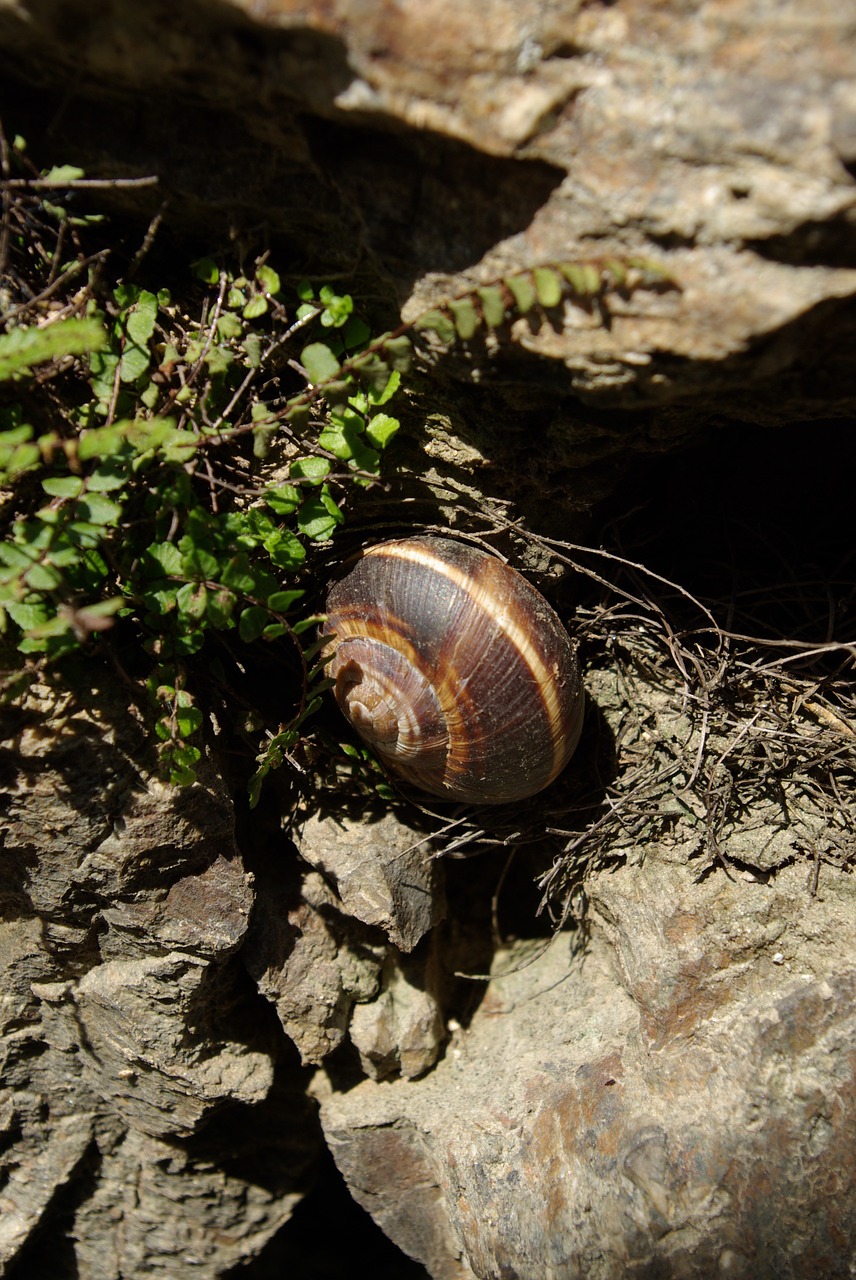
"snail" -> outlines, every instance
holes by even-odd
[[[329,591],[323,637],[336,700],[351,724],[393,772],[425,792],[477,804],[496,804],[522,800],[543,789],[556,778],[573,754],[581,731],[584,699],[574,645],[552,608],[520,573],[486,552],[453,540],[426,536],[378,544],[363,552],[349,572]]]

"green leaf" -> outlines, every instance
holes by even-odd
[[[34,564],[23,576],[26,585],[34,591],[45,591],[54,590],[61,584],[62,578],[55,568],[44,564]]]
[[[45,197],[42,201],[42,207],[45,212],[54,217],[61,222],[69,220],[68,210],[63,206],[49,201]]]
[[[208,601],[208,590],[204,584],[193,582],[186,584],[177,591],[175,599],[179,612],[197,621],[204,617],[207,611]]]
[[[151,380],[143,389],[140,393],[140,401],[148,410],[153,410],[159,402],[161,393],[158,384]]]
[[[380,406],[388,402],[399,388],[401,380],[401,372],[397,369],[391,370],[384,386],[379,390],[371,386],[367,389],[367,397],[371,404]]]
[[[122,513],[122,506],[112,499],[98,493],[86,494],[86,495],[78,501],[77,510],[81,518],[91,524],[104,526],[116,523]]]
[[[366,417],[350,405],[335,405],[331,411],[331,418],[335,429],[344,430],[353,435],[362,434],[366,426]]]
[[[269,304],[267,298],[262,294],[257,294],[249,300],[243,308],[242,314],[245,319],[254,319],[259,317],[267,312],[269,308]]]
[[[215,376],[225,373],[234,360],[234,353],[224,346],[213,344],[205,355],[205,363],[210,373]]]
[[[123,466],[108,462],[100,466],[87,477],[86,484],[87,490],[91,492],[107,492],[122,488],[128,483],[128,474]]]
[[[140,295],[140,287],[130,282],[122,282],[117,284],[113,291],[113,296],[118,305],[125,311],[132,306]]]
[[[383,450],[400,428],[400,423],[398,419],[384,413],[375,414],[369,421],[366,430],[366,435],[370,442],[378,449]]]
[[[452,300],[448,304],[458,334],[462,340],[466,341],[472,338],[479,326],[479,317],[475,305],[470,297]]]
[[[383,347],[384,358],[393,368],[401,373],[406,373],[410,368],[412,357],[412,342],[405,334],[385,340]]]
[[[181,565],[181,573],[189,579],[198,580],[215,580],[219,572],[219,564],[216,558],[206,550],[193,544],[191,538],[183,537],[179,543],[179,547],[182,552]]]
[[[647,287],[659,287],[665,285],[675,285],[675,278],[665,264],[649,258],[635,256],[628,259],[627,265],[640,273],[642,277],[640,283]]]
[[[197,629],[193,629],[182,633],[174,637],[172,642],[176,653],[183,656],[190,656],[198,652],[203,646],[205,639],[204,631]]]
[[[236,597],[232,592],[225,589],[221,589],[216,592],[209,592],[207,600],[207,620],[212,627],[219,630],[227,629],[233,625],[232,616],[236,602]]]
[[[125,347],[120,358],[120,379],[122,383],[134,383],[147,372],[151,361],[151,356],[147,347],[141,347],[129,342]]]
[[[38,551],[29,547],[17,546],[9,542],[0,542],[0,562],[16,570],[29,566],[38,557]]]
[[[175,711],[176,726],[181,737],[188,737],[201,727],[203,720],[202,712],[195,706],[182,707],[178,706]]]
[[[303,431],[308,424],[311,416],[309,405],[304,402],[293,402],[288,405],[284,415],[285,419],[299,431]]]
[[[536,301],[536,293],[534,285],[529,275],[516,275],[506,279],[505,282],[513,297],[518,311],[522,314],[526,314],[534,305]]]
[[[279,516],[289,516],[295,511],[300,503],[300,492],[295,486],[286,484],[267,490],[263,495],[265,503]]]
[[[97,524],[80,519],[69,522],[63,530],[71,542],[83,548],[94,549],[100,545],[104,536],[103,529]]]
[[[65,186],[84,177],[86,173],[83,169],[73,165],[66,164],[54,166],[42,175],[41,181],[57,186]]]
[[[141,290],[137,301],[125,318],[125,329],[132,342],[142,347],[146,347],[155,331],[158,309],[158,301],[156,295],[147,290]]]
[[[17,327],[4,334],[0,334],[0,380],[22,376],[31,368],[56,358],[72,355],[80,355],[100,349],[106,343],[106,334],[100,322],[94,318],[68,318],[40,327]]]
[[[91,375],[91,384],[93,392],[97,399],[103,403],[102,412],[106,412],[106,407],[112,397],[116,374],[119,364],[119,356],[111,351],[92,352],[89,360]]]
[[[221,579],[222,584],[241,594],[248,594],[254,590],[256,583],[255,577],[250,568],[248,558],[245,553],[241,553],[232,557],[222,572]]]
[[[239,618],[238,627],[239,638],[246,643],[250,643],[260,637],[263,630],[270,620],[270,616],[267,610],[260,606],[253,605],[243,610]]]
[[[601,286],[600,272],[593,263],[562,263],[558,265],[574,293],[580,296],[590,296],[599,293]]]
[[[297,285],[295,290],[298,297],[304,302],[308,302],[314,299],[314,289],[311,283],[307,280],[303,279]]]
[[[172,577],[180,577],[182,572],[182,556],[178,547],[171,542],[163,542],[150,545],[143,553],[141,564],[143,573],[150,578],[167,576]]]
[[[272,421],[270,425],[265,425],[263,421],[252,430],[252,449],[253,457],[258,458],[265,458],[276,430],[275,426]]]
[[[217,284],[219,280],[219,270],[215,262],[211,259],[207,257],[203,257],[191,264],[192,271],[197,278],[207,284]]]
[[[51,496],[66,498],[76,498],[83,490],[83,479],[76,476],[65,476],[61,477],[51,477],[42,481],[42,489]]]
[[[278,530],[275,537],[266,540],[265,546],[271,561],[277,568],[292,571],[300,567],[305,559],[306,551],[299,539],[288,529]]]
[[[325,305],[320,317],[320,322],[323,327],[339,328],[346,324],[353,311],[353,301],[350,295],[337,296],[327,285],[320,290],[319,298]]]
[[[311,615],[313,616],[301,619],[293,624],[291,629],[294,635],[299,635],[312,628],[324,621],[324,615]],[[331,680],[330,687],[335,683]]]
[[[538,267],[533,270],[533,280],[538,301],[541,306],[547,308],[554,308],[560,303],[562,296],[562,281],[557,272],[547,267]]]
[[[506,317],[505,300],[501,287],[494,285],[480,288],[476,291],[481,302],[483,316],[486,324],[493,329],[500,328],[505,322]]]
[[[626,265],[622,260],[610,257],[603,260],[602,267],[604,271],[610,276],[610,283],[619,288],[625,286],[627,279],[627,270]]]
[[[270,610],[274,612],[284,613],[298,600],[305,596],[305,591],[301,589],[296,589],[292,590],[277,591],[270,594],[267,598],[267,605]]]
[[[246,355],[247,363],[251,368],[256,369],[261,366],[262,358],[262,342],[261,337],[258,333],[249,332],[241,344]]]
[[[18,445],[32,439],[33,429],[31,425],[25,423],[21,423],[11,428],[0,432],[0,451],[9,450]]]
[[[418,317],[414,324],[414,328],[418,330],[430,330],[436,333],[440,341],[445,345],[451,345],[456,341],[457,331],[452,320],[443,310],[435,309],[429,311]]]
[[[39,465],[42,460],[38,445],[34,443],[21,444],[0,456],[0,473],[11,479],[18,475]]]
[[[168,432],[161,448],[162,455],[166,461],[184,463],[192,458],[200,442],[198,436],[192,431],[171,428]]]
[[[297,521],[300,531],[306,536],[315,541],[324,541],[332,536],[336,527],[344,522],[344,516],[330,494],[325,484],[319,493],[307,499],[298,510]]]
[[[342,336],[346,347],[353,352],[371,339],[371,329],[359,316],[351,315],[343,329]]]
[[[99,601],[87,606],[77,612],[83,614],[87,618],[102,618],[109,617],[117,613],[121,609],[126,606],[127,602],[123,597],[112,597],[110,599]]]
[[[77,453],[80,461],[86,461],[98,457],[107,457],[118,453],[125,443],[125,436],[119,425],[107,427],[90,429],[84,432],[78,440]]]
[[[221,315],[217,322],[216,329],[218,337],[222,340],[227,340],[240,337],[243,332],[243,326],[240,318],[232,313],[226,312]]]
[[[267,293],[271,295],[275,295],[279,293],[281,289],[281,282],[278,273],[271,267],[267,265],[263,265],[256,268],[256,279]]]
[[[313,456],[297,459],[290,465],[290,474],[292,478],[301,479],[313,484],[319,484],[324,480],[331,470],[331,463],[326,459]]]
[[[341,461],[350,461],[354,456],[354,452],[357,445],[356,433],[348,430],[344,427],[335,426],[324,429],[320,434],[318,444]]]
[[[300,359],[310,381],[316,385],[336,376],[339,372],[339,362],[326,343],[316,342],[309,345],[302,350]]]
[[[350,379],[341,379],[331,379],[322,384],[323,397],[332,408],[347,403],[351,390],[351,384]]]
[[[23,630],[29,630],[45,622],[49,615],[49,608],[44,601],[40,600],[36,602],[10,601],[4,605],[6,611],[16,624]]]
[[[379,454],[373,449],[368,447],[362,439],[362,431],[349,423],[339,427],[334,425],[319,434],[319,445],[341,460],[351,463],[353,467],[365,471],[375,472],[379,465]]]
[[[141,596],[147,607],[155,616],[166,616],[177,608],[176,600],[178,588],[174,585],[162,585],[156,589],[144,591]],[[160,579],[161,585],[165,580]]]

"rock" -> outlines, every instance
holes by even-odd
[[[539,955],[531,943],[505,954],[470,1027],[456,1031],[443,1061],[421,1081],[365,1082],[344,1093],[319,1085],[325,1134],[354,1195],[402,1248],[422,1261],[433,1277],[603,1278],[660,1271],[700,1278],[718,1274],[846,1277],[856,1225],[851,1194],[856,1132],[852,1045],[856,1022],[856,914],[850,878],[831,872],[820,895],[809,898],[804,869],[787,867],[771,885],[719,877],[694,886],[679,860],[650,849],[643,866],[598,876],[592,885],[592,929],[585,948],[561,933]]]
[[[0,1125],[3,1130],[0,1271],[25,1251],[31,1274],[64,1274],[58,1255],[76,1233],[79,1245],[76,1273],[93,1280],[154,1274],[191,1265],[210,1280],[260,1249],[305,1192],[319,1136],[298,1065],[274,1040],[233,957],[245,937],[253,899],[252,880],[239,860],[229,793],[210,762],[202,770],[203,781],[181,791],[159,783],[145,769],[146,748],[128,711],[125,693],[104,680],[89,692],[87,705],[40,703],[40,716],[18,727],[14,764],[4,785],[4,852],[0,867]],[[290,1135],[266,1155],[272,1115]],[[247,1144],[253,1147],[252,1169],[240,1165]],[[56,1204],[72,1207],[58,1225]],[[39,1251],[47,1241],[50,1257],[41,1265]]]
[[[852,97],[856,66],[847,16],[832,0],[799,14],[768,0],[739,11],[723,0],[690,10],[679,1],[628,0],[619,7],[493,0],[489,9],[437,0],[419,6],[235,1],[189,9],[180,32],[165,0],[132,15],[110,0],[92,8],[76,0],[46,10],[24,0],[0,2],[0,46],[9,82],[23,78],[43,95],[75,75],[78,89],[52,124],[54,142],[100,175],[157,173],[172,199],[167,221],[197,231],[215,209],[249,222],[260,216],[321,272],[351,272],[393,287],[407,317],[483,282],[551,261],[616,254],[659,259],[680,288],[613,299],[610,324],[575,302],[516,322],[511,348],[487,352],[474,343],[460,370],[483,384],[481,393],[456,388],[457,407],[442,434],[458,434],[462,468],[467,469],[466,401],[482,406],[476,444],[509,451],[487,423],[527,394],[545,407],[571,392],[601,406],[665,406],[686,431],[729,413],[778,423],[824,413],[831,399],[853,407],[853,383],[846,364],[856,280],[850,249],[854,208]],[[577,425],[565,413],[554,422],[559,439],[573,444]],[[154,212],[163,197],[147,188],[135,196],[140,212]],[[195,129],[175,129],[176,112],[194,116]],[[650,443],[624,430],[621,450]],[[26,95],[17,95],[18,114],[32,111]],[[434,368],[431,383],[448,382],[448,371]],[[195,72],[215,65],[216,77]]]
[[[81,1280],[101,1280],[106,1276],[180,1275],[191,1273],[214,1278],[258,1253],[274,1232],[285,1223],[302,1196],[302,1189],[269,1179],[260,1162],[261,1134],[254,1130],[257,1178],[253,1179],[212,1162],[206,1152],[196,1153],[132,1130],[102,1152],[103,1172],[94,1194],[85,1201],[78,1214],[75,1256]]]
[[[354,1005],[349,1028],[350,1038],[358,1052],[363,1070],[372,1079],[383,1079],[399,1073],[406,1079],[415,1079],[433,1066],[437,1059],[445,1034],[439,992],[430,989],[431,979],[436,987],[440,969],[437,957],[433,955],[427,965],[390,954],[384,964],[381,992],[372,1002]]]
[[[264,1100],[273,1081],[273,1064],[266,1054],[250,1051],[236,1043],[213,1046],[207,1037],[189,1037],[188,1030],[211,995],[205,991],[207,965],[178,952],[155,959],[112,960],[90,969],[79,983],[32,984],[33,993],[42,1003],[42,1020],[45,1037],[52,1046],[81,1050],[83,1082],[130,1126],[156,1136],[188,1136],[213,1107],[228,1101],[250,1104]]]
[[[309,823],[310,855],[332,876],[338,872],[344,887],[344,901],[318,872],[309,872],[298,881],[272,877],[263,883],[244,959],[262,994],[274,1003],[281,1025],[299,1051],[305,1065],[319,1064],[350,1038],[371,1075],[383,1076],[400,1071],[408,1077],[421,1074],[435,1062],[444,1035],[436,985],[440,974],[433,948],[422,947],[411,957],[385,942],[379,928],[369,928],[368,921],[385,922],[389,932],[398,937],[402,927],[411,928],[411,947],[419,918],[437,909],[430,888],[437,875],[410,860],[411,876],[404,872],[408,863],[390,854],[390,836],[393,848],[419,839],[391,816],[378,824],[336,824],[345,839],[331,848],[329,833],[333,823]],[[379,828],[382,836],[377,845],[364,841]],[[355,832],[362,832],[362,848],[355,844]]]
[[[294,893],[272,883],[260,897],[253,930],[245,954],[245,962],[261,993],[274,1003],[282,1027],[296,1045],[305,1064],[318,1064],[345,1041],[351,1008],[356,998],[370,999],[377,993],[384,946],[349,928],[347,922],[337,915],[338,900],[317,872],[308,875],[300,888],[305,900],[295,900]]]
[[[392,819],[369,828],[328,818],[306,825],[300,848],[259,840],[258,813],[247,815],[239,850],[229,787],[215,760],[186,791],[162,786],[125,690],[96,671],[83,708],[58,709],[44,690],[3,737],[5,828],[0,874],[1,1254],[3,1265],[42,1247],[52,1275],[61,1239],[81,1280],[187,1272],[213,1278],[247,1263],[286,1219],[305,1185],[317,1138],[293,1044],[306,1064],[326,1063],[316,1082],[327,1139],[354,1194],[389,1234],[437,1277],[616,1277],[628,1275],[843,1277],[853,1269],[853,895],[839,841],[814,896],[806,888],[805,846],[824,854],[821,808],[795,818],[758,807],[769,840],[760,846],[748,822],[721,829],[733,866],[698,862],[704,813],[693,812],[670,847],[617,835],[613,871],[590,876],[586,943],[564,933],[542,954],[526,939],[500,952],[481,1004],[450,994],[461,955],[488,949],[466,892],[449,893],[447,928],[435,867]],[[0,110],[7,135],[24,134],[37,163],[80,163],[93,178],[157,176],[156,185],[99,192],[136,252],[152,216],[164,214],[155,242],[184,260],[259,227],[278,271],[340,281],[376,305],[381,328],[483,284],[553,262],[635,258],[664,268],[597,304],[572,293],[444,356],[429,350],[412,378],[393,497],[365,519],[481,522],[485,512],[567,540],[636,454],[673,451],[719,424],[817,423],[854,414],[856,67],[851,15],[835,3],[535,0],[364,4],[364,0],[200,0],[182,7],[101,0],[0,0]],[[662,692],[643,731],[655,737],[682,731],[680,701]],[[613,731],[630,736],[617,672]],[[445,1020],[467,1009],[444,1047]]]
[[[432,846],[390,811],[374,821],[312,814],[297,823],[295,835],[301,856],[331,882],[339,898],[342,912],[368,925],[379,927],[399,950],[409,952],[443,916],[445,905],[442,889],[442,866],[432,855]]]

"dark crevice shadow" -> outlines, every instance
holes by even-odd
[[[425,272],[457,272],[474,264],[498,241],[525,230],[566,173],[545,162],[491,156],[460,140],[395,121],[341,112],[334,100],[354,79],[344,44],[332,35],[300,28],[261,30],[227,4],[186,5],[176,39],[189,45],[185,65],[161,71],[150,44],[156,40],[143,14],[129,21],[141,47],[135,82],[79,72],[72,53],[88,23],[84,4],[64,57],[22,69],[21,60],[0,50],[0,109],[8,134],[23,133],[33,154],[80,165],[95,177],[158,174],[158,187],[99,193],[99,204],[149,219],[168,198],[162,234],[210,228],[208,254],[220,233],[225,247],[234,229],[255,229],[278,241],[279,266],[314,274],[364,276],[366,285],[387,294],[392,281],[399,300]],[[228,68],[215,96],[193,37],[197,27],[211,64]],[[249,105],[238,87],[257,84],[258,96]]]
[[[747,241],[745,247],[765,259],[794,266],[838,268],[853,268],[856,264],[856,230],[852,216],[842,216],[824,221],[812,220],[801,224],[785,234]]]
[[[304,126],[318,166],[330,175],[344,202],[358,209],[366,247],[406,293],[415,280],[427,272],[457,273],[477,263],[496,243],[526,229],[564,177],[564,170],[541,161],[511,159],[489,155],[457,139],[392,123],[388,129],[304,117]]]
[[[298,1280],[352,1280],[360,1276],[371,1276],[373,1280],[429,1280],[428,1271],[396,1247],[352,1197],[330,1154],[326,1152],[321,1160],[315,1186],[296,1208],[292,1217],[268,1243],[257,1258],[224,1274],[224,1280],[282,1280],[286,1276]]]
[[[732,629],[810,641],[825,641],[831,609],[835,605],[833,633],[846,638],[856,615],[853,538],[850,533],[852,476],[856,458],[856,441],[851,420],[796,423],[771,430],[736,422],[709,429],[702,438],[664,458],[637,460],[612,498],[598,512],[605,544],[619,542],[616,549],[685,587],[700,599],[730,607]]]

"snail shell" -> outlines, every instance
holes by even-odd
[[[475,804],[505,803],[531,796],[552,782],[569,760],[581,732],[584,702],[577,660],[568,634],[547,602],[518,572],[487,553],[448,539],[427,537],[379,544],[364,552],[349,573],[329,591],[324,636],[337,703],[354,727],[394,772],[426,792]]]

